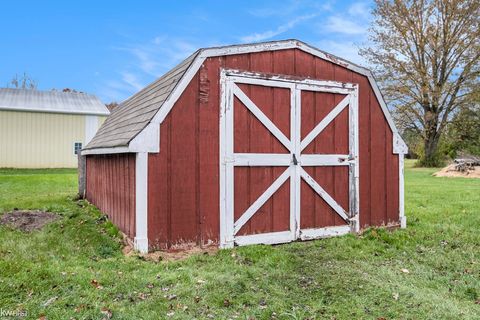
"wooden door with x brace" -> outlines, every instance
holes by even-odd
[[[299,239],[304,240],[338,235],[358,231],[359,226],[358,159],[358,86],[354,84],[305,79],[299,80],[261,75],[224,69],[221,76],[220,153],[220,246],[225,248],[236,245],[285,243]]]

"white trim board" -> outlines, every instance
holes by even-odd
[[[145,135],[139,137],[143,131],[153,132],[157,129],[150,127],[157,127],[162,123],[191,80],[201,67],[206,59],[212,57],[268,51],[273,51],[291,49],[298,49],[311,54],[317,57],[356,72],[367,77],[389,125],[394,137],[393,152],[397,154],[407,153],[407,147],[395,126],[382,95],[370,70],[333,55],[320,50],[298,40],[283,40],[270,42],[211,48],[201,49],[175,88],[147,126],[128,144],[137,146],[128,152],[159,152],[158,147],[152,147],[159,145],[159,135],[148,134],[148,142]],[[312,81],[311,79],[306,81]]]
[[[136,154],[135,169],[135,212],[136,230],[134,242],[134,248],[142,253],[148,253],[148,153],[141,152]]]
[[[81,154],[84,155],[90,155],[109,154],[126,153],[130,153],[134,152],[132,151],[126,146],[122,147],[102,148],[90,149],[86,149],[82,150]]]
[[[405,217],[404,200],[404,156],[403,154],[399,154],[399,216],[400,224],[401,228],[406,228],[407,224],[406,215]]]
[[[300,239],[303,240],[311,240],[315,239],[331,237],[343,235],[350,233],[351,229],[350,226],[346,225],[344,226],[335,226],[322,228],[308,229],[302,229],[300,232]]]

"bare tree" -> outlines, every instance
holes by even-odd
[[[13,77],[11,81],[7,84],[7,87],[11,87],[19,89],[27,89],[36,90],[37,88],[37,82],[32,78],[24,72],[22,76],[20,76],[17,74]]]
[[[436,153],[440,138],[448,122],[461,107],[472,101],[472,92],[479,83],[480,67],[480,0],[375,0],[376,6],[373,12],[374,19],[369,30],[371,46],[361,49],[361,53],[373,67],[397,123],[402,128],[416,131],[423,138],[424,154],[423,164],[429,166],[436,165]]]

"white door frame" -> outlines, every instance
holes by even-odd
[[[225,69],[221,71],[220,85],[221,89],[220,114],[220,247],[227,248],[236,245],[259,244],[269,244],[289,242],[298,239],[304,240],[337,235],[359,231],[358,152],[358,85],[354,84],[306,79],[299,80],[292,78],[259,74]],[[290,153],[276,154],[234,153],[233,114],[234,97],[238,98]],[[238,220],[234,221],[234,166],[283,166],[287,168],[243,214]],[[290,230],[277,232],[240,236],[235,235],[241,228],[257,211],[289,178],[290,180]],[[263,113],[235,83],[285,88],[291,91],[291,126],[290,138],[286,137]],[[304,230],[300,229],[300,186],[301,178],[308,183],[317,194],[325,200],[335,212],[345,220],[348,225]],[[349,110],[349,155],[333,154],[301,154],[302,150],[348,106]],[[345,94],[345,98],[302,140],[300,135],[301,117],[301,91],[312,91]],[[346,212],[301,166],[349,166],[349,211]]]

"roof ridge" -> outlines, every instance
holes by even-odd
[[[87,92],[79,91],[62,91],[65,89],[56,89],[54,88],[50,90],[29,89],[27,88],[18,88],[0,87],[0,91],[5,90],[10,90],[20,92],[26,92],[30,93],[30,92],[34,93],[49,94],[77,94],[82,95],[93,96],[97,98],[96,95]]]
[[[104,104],[96,95],[84,92],[74,92],[52,91],[18,88],[0,88],[0,110],[35,112],[78,114],[105,115],[109,115],[110,113]]]

